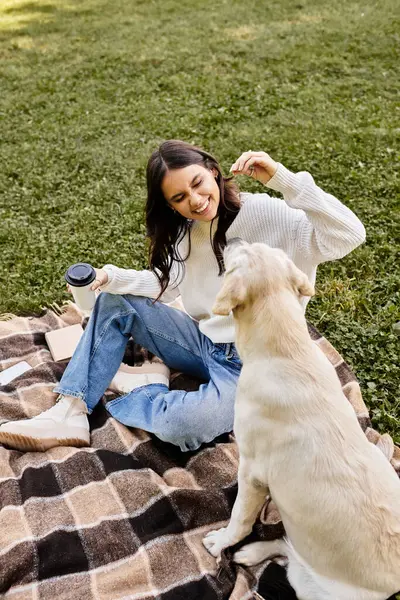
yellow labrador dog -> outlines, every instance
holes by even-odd
[[[248,535],[269,492],[280,511],[287,538],[271,542],[260,542],[246,546],[234,555],[235,561],[249,566],[277,554],[288,556],[288,578],[300,600],[385,600],[400,589],[400,480],[382,452],[367,440],[348,401],[344,395],[334,368],[309,335],[300,300],[302,296],[312,296],[314,291],[307,278],[282,251],[260,243],[250,244],[239,240],[226,246],[224,253],[226,271],[222,288],[217,296],[213,310],[216,314],[227,315],[233,310],[236,332],[236,345],[243,364],[237,388],[234,428],[239,450],[238,493],[229,524],[226,528],[210,532],[202,542],[216,558],[223,549],[236,543]]]

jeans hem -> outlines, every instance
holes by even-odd
[[[108,411],[108,408],[116,405],[123,400],[127,398],[132,394],[140,390],[144,390],[148,397],[151,402],[152,398],[144,388],[149,389],[147,388],[160,387],[166,388],[167,392],[170,392],[169,387],[162,383],[151,383],[140,386],[136,387],[126,394],[120,396],[106,403],[106,408]],[[159,390],[162,391],[164,390]]]
[[[93,409],[88,406],[83,392],[77,392],[68,390],[59,386],[56,386],[53,390],[54,393],[56,393],[67,396],[71,396],[80,399],[86,404],[88,411],[89,416],[93,411]]]

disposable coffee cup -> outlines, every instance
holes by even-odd
[[[65,279],[70,286],[75,302],[80,309],[86,311],[91,311],[95,305],[96,297],[95,291],[90,289],[92,284],[96,277],[96,271],[89,263],[77,263],[70,266],[65,275]]]

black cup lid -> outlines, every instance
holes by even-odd
[[[65,275],[65,279],[67,283],[75,287],[82,287],[90,284],[95,279],[96,275],[96,271],[90,264],[86,263],[77,263],[69,267]]]

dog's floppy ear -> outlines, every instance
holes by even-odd
[[[291,274],[290,279],[292,284],[299,295],[306,296],[311,296],[315,295],[315,291],[314,287],[310,282],[308,278],[305,273],[295,266],[291,260],[290,264]]]
[[[213,313],[219,315],[229,315],[230,311],[234,309],[239,305],[243,303],[246,295],[246,289],[243,283],[243,280],[238,269],[227,274],[225,274],[223,284],[221,289],[217,295],[212,310]]]

